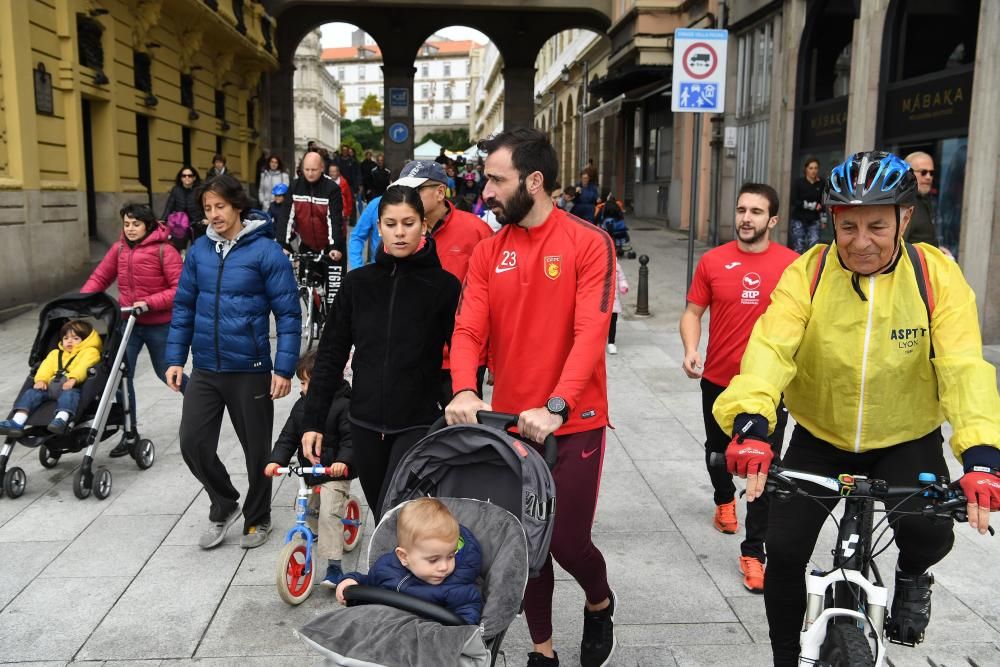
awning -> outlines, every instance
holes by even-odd
[[[622,105],[625,100],[626,96],[622,94],[617,97],[602,104],[590,111],[583,114],[583,121],[585,125],[600,121],[604,118],[617,114],[621,109]]]
[[[664,65],[628,65],[613,71],[591,83],[588,89],[590,93],[604,99],[611,99],[622,94],[628,94],[636,89],[645,87],[651,84],[667,82],[671,81],[672,67]]]

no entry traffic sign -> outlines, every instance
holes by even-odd
[[[675,30],[672,99],[672,112],[720,113],[724,110],[726,58],[728,30],[689,29]]]

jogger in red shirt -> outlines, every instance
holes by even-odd
[[[590,538],[598,494],[608,418],[604,346],[609,328],[615,283],[615,254],[612,240],[601,229],[553,207],[550,196],[558,167],[556,153],[545,134],[536,130],[514,128],[478,145],[487,154],[483,198],[504,228],[477,245],[470,261],[452,339],[451,358],[454,397],[445,412],[449,423],[475,423],[477,410],[490,409],[519,414],[518,432],[536,443],[555,432],[560,456],[553,472],[559,504],[548,560],[539,577],[529,581],[524,605],[534,650],[529,656],[528,667],[550,667],[560,664],[553,648],[551,624],[553,580],[551,556],[576,579],[586,594],[581,662],[584,667],[607,665],[615,643],[613,624],[615,598],[608,584],[605,560]],[[476,389],[476,372],[483,344],[488,344],[496,375],[492,407],[483,402]]]
[[[713,403],[739,372],[742,357],[754,325],[770,304],[770,296],[785,268],[799,256],[795,252],[769,240],[769,232],[778,222],[778,197],[773,188],[765,184],[747,183],[739,191],[736,214],[736,239],[705,253],[699,262],[687,298],[687,307],[680,321],[680,331],[685,350],[683,369],[690,378],[701,379],[703,413],[706,432],[706,464],[714,490],[715,514],[712,525],[721,532],[734,535],[738,529],[734,482],[725,468],[707,465],[711,453],[724,453],[732,436],[722,431],[712,414]],[[766,495],[747,505],[746,533],[738,563],[745,588],[754,593],[763,593],[768,500]],[[770,440],[773,451],[780,455],[787,413],[782,403],[777,412],[777,423]],[[701,335],[701,319],[708,308],[711,312],[707,353],[703,371],[698,346]]]

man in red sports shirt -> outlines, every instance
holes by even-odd
[[[480,242],[472,254],[456,319],[451,354],[454,397],[445,412],[449,423],[476,423],[476,411],[493,409],[519,415],[518,429],[523,437],[536,442],[555,432],[560,456],[553,472],[559,503],[548,560],[539,577],[529,581],[525,598],[525,612],[534,649],[529,655],[528,667],[550,667],[560,664],[553,648],[551,619],[553,584],[552,557],[581,584],[586,596],[581,661],[583,667],[607,665],[615,644],[613,621],[616,599],[609,586],[604,557],[592,542],[591,531],[598,494],[608,420],[604,346],[610,322],[615,282],[614,244],[603,230],[553,207],[550,197],[558,168],[556,153],[546,135],[538,130],[517,128],[478,143],[486,154],[484,200],[503,227],[497,234]],[[487,342],[496,377],[491,408],[476,391],[476,373],[480,351]]]
[[[738,529],[734,483],[725,468],[708,465],[708,458],[712,453],[725,451],[731,439],[719,426],[712,415],[712,405],[740,369],[740,362],[754,325],[770,303],[770,295],[785,268],[798,256],[794,251],[769,241],[769,232],[778,222],[778,198],[774,188],[764,184],[746,183],[739,192],[736,213],[736,239],[709,251],[699,261],[687,298],[687,307],[680,320],[680,332],[685,351],[683,370],[691,378],[700,378],[706,436],[706,464],[714,489],[715,515],[712,525],[721,532],[733,535]],[[747,505],[746,538],[742,543],[739,565],[747,589],[755,593],[763,593],[765,553],[764,544],[767,522],[767,495]],[[704,368],[698,351],[702,317],[707,309],[711,309],[707,358]],[[782,404],[775,429],[769,440],[774,451],[780,455],[787,413]]]
[[[456,209],[446,198],[447,176],[444,165],[435,161],[411,161],[404,166],[400,173],[400,178],[392,185],[402,185],[418,189],[424,207],[425,219],[430,235],[435,241],[435,246],[442,267],[461,281],[465,280],[473,250],[479,242],[493,234],[492,229],[478,217],[470,213]],[[449,351],[447,347],[444,352],[441,379],[443,404],[447,403],[453,396]],[[481,394],[486,365],[486,349],[481,354],[477,377],[477,391]]]

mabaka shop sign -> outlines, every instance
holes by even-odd
[[[800,122],[800,148],[805,149],[814,149],[824,147],[842,147],[846,138],[848,103],[848,96],[841,96],[825,101],[811,104],[803,108],[802,116]]]
[[[883,137],[887,140],[919,135],[962,135],[967,133],[970,115],[973,79],[973,69],[969,67],[938,73],[931,77],[923,77],[917,82],[904,82],[890,85],[887,90],[884,108]]]

